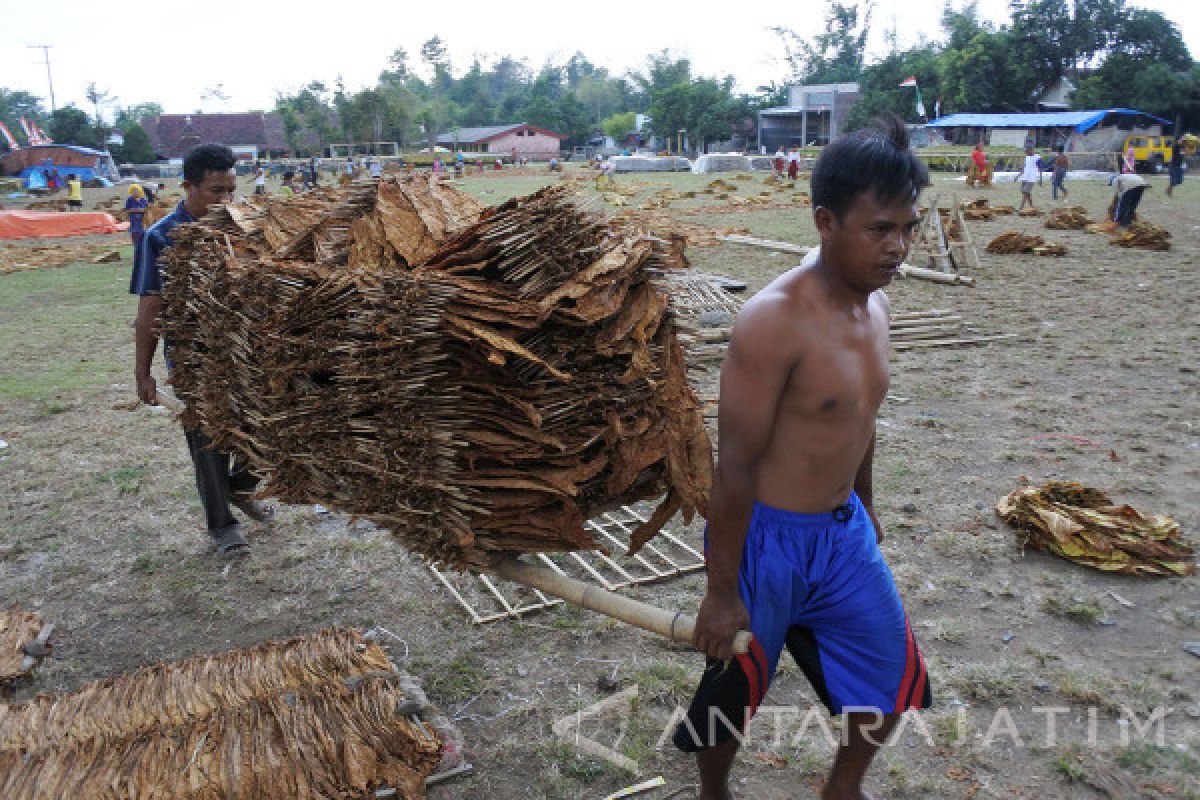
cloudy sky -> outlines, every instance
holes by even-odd
[[[445,3],[410,1],[395,3],[252,0],[209,0],[200,4],[143,2],[86,3],[79,0],[0,0],[0,86],[49,97],[42,51],[29,46],[48,44],[56,104],[73,103],[86,109],[85,88],[92,80],[123,106],[145,101],[159,101],[169,113],[270,109],[277,91],[293,89],[316,78],[331,83],[340,74],[350,90],[372,85],[393,49],[404,47],[415,65],[421,43],[438,34],[446,42],[457,74],[477,55],[485,61],[505,54],[524,59],[534,69],[549,60],[561,62],[577,51],[617,74],[643,66],[647,54],[665,49],[690,58],[697,72],[707,75],[733,74],[744,91],[784,76],[783,47],[769,28],[779,25],[801,32],[819,30],[825,3],[815,1],[748,5],[744,14],[728,13],[739,5],[702,0],[686,3],[582,3],[565,0],[517,0],[505,4],[473,0]],[[884,30],[894,27],[903,46],[937,36],[942,0],[878,0],[870,51],[882,52]],[[1160,10],[1177,23],[1194,56],[1200,55],[1200,3],[1183,0],[1132,0],[1131,5]],[[1007,19],[1007,0],[979,0],[981,14],[992,20]],[[227,96],[225,101],[212,96],[213,88]]]

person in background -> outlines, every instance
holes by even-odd
[[[1171,152],[1171,156],[1168,168],[1168,182],[1166,193],[1168,197],[1172,197],[1174,188],[1182,184],[1184,177],[1184,168],[1182,146],[1178,138],[1173,143]]]
[[[971,162],[967,178],[967,186],[989,186],[991,179],[990,170],[982,141],[978,141],[971,154]]]
[[[143,255],[134,276],[134,293],[139,295],[135,340],[135,376],[138,399],[151,406],[158,403],[157,387],[151,369],[158,345],[163,283],[170,279],[162,254],[172,246],[172,232],[179,224],[196,221],[214,207],[231,201],[236,190],[235,155],[225,145],[209,144],[195,147],[184,157],[183,168],[185,198],[175,210],[146,231],[142,244]],[[252,519],[262,522],[269,521],[274,511],[253,498],[259,480],[249,469],[228,454],[215,451],[208,436],[198,429],[184,429],[193,464],[196,483],[204,511],[207,531],[217,551],[224,555],[244,552],[248,547],[238,519],[229,511],[231,504]],[[169,374],[174,367],[171,343],[164,342],[164,353]]]
[[[256,167],[254,183],[254,194],[257,196],[262,196],[266,194],[266,171],[262,166]]]
[[[1039,165],[1039,159],[1035,154],[1032,146],[1027,146],[1023,169],[1015,179],[1020,182],[1022,198],[1018,212],[1022,210],[1027,206],[1036,209],[1032,195],[1034,183],[1042,184],[1042,176]]]
[[[140,270],[141,254],[141,246],[144,235],[144,223],[145,211],[148,207],[149,203],[142,188],[139,184],[132,184],[129,188],[127,200],[124,207],[128,215],[129,227],[133,248],[133,269],[130,280],[130,293],[135,295],[135,280]]]
[[[1136,210],[1147,187],[1145,179],[1136,173],[1124,173],[1111,177],[1109,183],[1116,189],[1112,205],[1114,222],[1119,226],[1128,227],[1136,218]]]
[[[787,160],[787,175],[790,180],[794,180],[798,177],[799,157],[799,153],[797,148],[791,148]]]
[[[1053,163],[1052,190],[1053,199],[1057,201],[1060,190],[1065,198],[1069,195],[1065,185],[1065,181],[1069,165],[1069,159],[1065,152],[1065,147],[1059,144]]]
[[[68,197],[67,195],[68,206],[70,210],[82,210],[82,183],[78,176],[73,173],[69,173],[67,179]]]
[[[1136,173],[1136,166],[1135,151],[1133,145],[1130,143],[1125,152],[1122,168],[1122,172],[1128,174],[1132,174]]]
[[[369,169],[371,178],[374,179],[379,179],[382,175],[382,163],[377,159],[373,159],[370,163]]]
[[[281,188],[280,195],[285,198],[293,197],[297,193],[294,185],[295,173],[289,170],[284,173]]]

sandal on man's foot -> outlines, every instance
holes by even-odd
[[[261,523],[267,523],[273,520],[275,513],[274,507],[261,501],[254,499],[250,493],[233,493],[231,497],[231,503],[251,519]]]
[[[221,555],[240,555],[249,552],[249,544],[239,526],[235,524],[216,531],[209,531],[217,551]]]

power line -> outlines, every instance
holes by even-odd
[[[33,49],[39,49],[43,50],[44,62],[46,67],[49,89],[52,114],[56,109],[55,100],[50,66],[49,49],[53,46],[49,45],[30,45],[26,47]]]

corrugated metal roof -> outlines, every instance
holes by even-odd
[[[566,140],[567,136],[542,128],[525,123],[516,123],[505,125],[461,128],[456,132],[451,132],[440,134],[437,139],[437,144],[480,144],[498,138],[507,133],[521,129],[527,130]]]
[[[1076,132],[1083,133],[1099,125],[1110,115],[1122,117],[1139,117],[1154,123],[1169,125],[1169,121],[1144,112],[1130,109],[1106,109],[1062,112],[989,114],[983,113],[962,113],[954,114],[931,121],[927,127],[1031,128],[1052,128],[1072,127]]]
[[[457,132],[457,141],[461,144],[471,144],[495,137],[516,129],[523,127],[524,123],[515,123],[506,125],[475,127],[462,127]],[[439,135],[437,140],[439,144],[453,143],[455,139],[455,133],[444,133]]]

